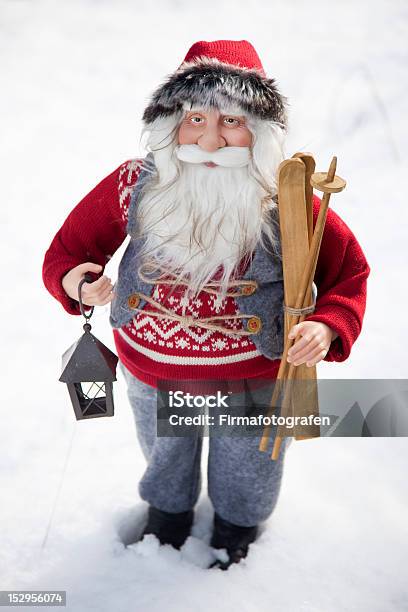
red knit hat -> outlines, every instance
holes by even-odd
[[[193,61],[201,56],[218,59],[220,61],[235,66],[240,66],[245,68],[258,70],[264,78],[266,75],[260,59],[255,49],[250,42],[243,40],[239,41],[221,40],[215,41],[200,41],[193,44],[188,51],[183,63]]]
[[[143,120],[147,125],[160,117],[165,117],[183,111],[184,102],[206,108],[218,108],[230,104],[237,104],[246,112],[262,119],[271,120],[286,128],[286,98],[280,94],[273,79],[268,79],[256,50],[248,41],[216,40],[218,41],[198,41],[191,46],[183,62],[175,72],[167,77],[165,81],[153,94],[149,104],[143,113]]]

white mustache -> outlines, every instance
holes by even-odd
[[[250,149],[247,147],[225,146],[213,152],[205,152],[198,144],[185,145],[178,145],[175,149],[177,157],[182,161],[196,164],[206,162],[212,162],[218,165],[226,167],[243,167],[249,164],[250,158]]]

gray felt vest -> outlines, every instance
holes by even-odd
[[[262,324],[260,331],[249,336],[261,354],[272,360],[281,358],[283,350],[283,333],[284,323],[283,300],[283,273],[281,259],[276,255],[266,250],[258,243],[250,263],[242,279],[254,280],[258,283],[258,287],[252,295],[243,295],[235,298],[240,314],[244,314],[259,317]],[[151,296],[155,286],[139,278],[137,271],[140,264],[140,253],[144,238],[137,237],[136,224],[136,207],[142,191],[152,177],[153,156],[150,152],[145,161],[149,170],[142,168],[132,193],[128,214],[127,232],[131,238],[119,265],[118,278],[115,287],[115,298],[111,301],[110,323],[112,327],[119,328],[129,322],[135,315],[135,311],[130,308],[128,301],[129,296],[139,292]],[[143,308],[147,301],[141,299],[138,307]],[[243,319],[243,323],[245,330],[247,319]]]

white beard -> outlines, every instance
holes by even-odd
[[[217,273],[217,281],[221,282],[220,293],[224,296],[230,280],[235,277],[237,266],[243,258],[247,261],[265,230],[272,240],[271,230],[266,221],[268,210],[276,205],[271,199],[271,191],[266,189],[255,173],[251,163],[242,167],[208,167],[201,163],[188,163],[177,159],[175,146],[158,148],[155,154],[155,163],[158,173],[140,200],[137,211],[138,234],[144,236],[145,240],[141,255],[143,264],[147,264],[149,270],[156,268],[155,279],[162,273],[175,275],[178,281],[186,284],[189,297],[196,295]]]

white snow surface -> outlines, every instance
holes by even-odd
[[[291,104],[287,157],[299,150],[313,151],[319,171],[327,168],[333,153],[338,156],[338,173],[348,181],[346,191],[332,198],[331,205],[355,232],[372,268],[364,328],[346,363],[319,365],[319,376],[330,378],[406,378],[407,230],[406,180],[408,15],[406,2],[385,0],[332,2],[283,0],[217,1],[156,0],[151,3],[105,0],[98,1],[4,0],[0,2],[2,169],[2,388],[0,446],[0,590],[67,590],[67,611],[185,612],[214,610],[252,612],[399,612],[408,609],[406,562],[408,536],[406,467],[408,448],[406,439],[322,439],[293,443],[287,453],[281,493],[276,509],[245,561],[226,572],[204,569],[215,554],[208,546],[213,511],[204,488],[199,502],[193,533],[181,551],[159,546],[154,536],[125,549],[118,536],[143,524],[147,505],[138,497],[137,484],[145,468],[121,374],[115,386],[116,417],[75,422],[66,389],[59,381],[61,353],[83,333],[80,318],[69,316],[44,288],[41,277],[42,260],[52,238],[74,205],[95,185],[124,160],[144,154],[139,141],[142,112],[153,89],[180,64],[189,46],[197,40],[248,39],[255,45],[268,74],[274,77]],[[97,308],[92,321],[94,334],[113,349],[108,307]],[[107,271],[114,279],[124,245],[110,262]]]

